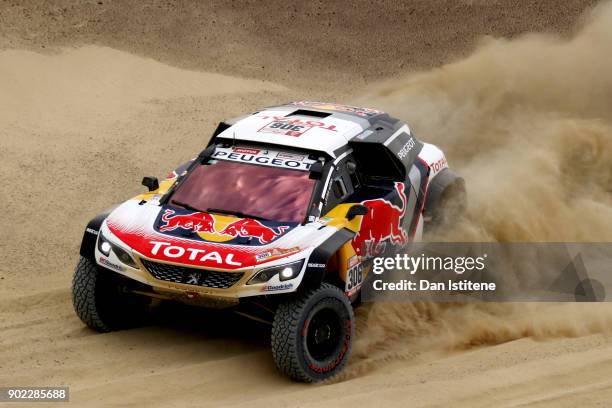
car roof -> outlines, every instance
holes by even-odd
[[[225,122],[226,126],[216,137],[241,141],[270,144],[294,148],[325,152],[332,157],[336,157],[348,148],[349,142],[366,139],[370,142],[384,143],[401,129],[409,134],[407,125],[379,110],[325,102],[305,101],[298,101],[263,109],[254,113]]]

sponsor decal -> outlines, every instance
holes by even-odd
[[[237,245],[228,245],[220,242],[200,240],[198,236],[191,238],[185,238],[184,234],[173,232],[159,233],[159,224],[153,229],[143,224],[149,222],[146,218],[140,220],[140,224],[126,225],[111,217],[108,223],[110,232],[141,256],[151,259],[157,259],[176,264],[194,265],[200,267],[209,267],[233,270],[256,264],[255,255],[258,251],[257,246]]]
[[[86,232],[90,233],[91,234],[97,235],[98,234],[98,230],[97,230],[90,228],[86,228]]]
[[[370,117],[382,114],[385,112],[376,109],[360,107],[333,103],[310,101],[298,101],[293,103],[293,105],[298,106],[310,107],[316,109],[329,110],[349,113],[364,117]]]
[[[217,251],[209,251],[205,249],[174,245],[168,242],[156,241],[149,241],[149,244],[152,245],[151,252],[152,255],[162,255],[168,259],[175,259],[180,262],[180,258],[185,258],[190,261],[209,262],[213,262],[219,265],[229,265],[239,267],[243,264],[234,260],[235,253],[229,252],[221,253]]]
[[[278,153],[277,153],[276,157],[280,159],[284,159],[298,161],[303,161],[306,157],[307,156],[292,153],[280,152]]]
[[[255,257],[256,261],[259,262],[263,261],[268,258],[272,256],[272,252],[271,251],[267,251],[265,252],[256,254]]]
[[[308,263],[307,266],[313,268],[325,268],[326,266],[325,264],[319,263]]]
[[[263,133],[272,133],[296,137],[302,136],[304,133],[312,128],[312,126],[307,126],[289,123],[288,121],[274,121],[267,124],[263,127],[258,130],[258,132]]]
[[[431,165],[432,171],[434,175],[443,169],[448,167],[445,157],[443,157]]]
[[[402,228],[403,219],[405,215],[407,198],[405,194],[405,183],[395,182],[395,188],[398,193],[401,200],[401,208],[395,205],[389,201],[383,198],[363,201],[361,203],[370,209],[367,214],[363,216],[360,229],[352,243],[354,249],[357,254],[362,257],[372,257],[381,254],[385,249],[387,243],[394,245],[405,245],[408,241],[408,237],[406,231]]]
[[[322,121],[302,119],[294,117],[289,117],[269,115],[261,115],[257,117],[263,120],[272,120],[257,131],[260,133],[272,133],[298,137],[302,135],[312,128],[317,128],[329,131],[337,132],[337,126],[335,125],[326,123]]]
[[[256,155],[260,153],[262,151],[259,149],[243,147],[234,147],[233,146],[232,151],[238,153],[242,153]]]
[[[285,232],[290,226],[280,226],[275,229],[267,226],[256,220],[252,219],[241,219],[227,225],[220,233],[225,235],[229,235],[235,237],[237,236],[245,238],[257,238],[261,244],[267,244]]]
[[[269,261],[291,254],[296,253],[300,251],[300,247],[293,247],[291,248],[275,248],[255,255],[256,262],[261,263],[259,262]]]
[[[214,219],[212,215],[202,212],[196,212],[189,214],[175,215],[175,211],[170,209],[166,209],[161,217],[162,225],[158,228],[162,232],[172,231],[178,229],[190,230],[193,232],[206,232],[213,233],[215,232],[214,225]]]
[[[124,268],[120,265],[114,263],[110,261],[105,257],[101,256],[99,259],[99,263],[108,268],[117,271],[123,272]]]
[[[355,293],[359,289],[363,282],[363,263],[360,263],[349,269],[347,273],[347,277],[345,289],[345,293],[349,296]]]
[[[303,156],[299,159],[292,157],[277,157],[272,157],[265,152],[259,152],[258,154],[248,153],[240,153],[230,149],[218,148],[215,152],[212,157],[218,159],[241,162],[252,164],[280,167],[302,170],[308,170],[314,161],[310,160],[305,160]]]
[[[415,146],[416,144],[414,137],[411,136],[409,140],[405,143],[399,151],[398,150],[397,156],[402,160],[406,157]]]
[[[223,229],[219,230],[215,229],[215,219],[211,214],[203,212],[197,212],[186,214],[177,214],[173,209],[165,209],[160,221],[159,232],[167,232],[179,229],[187,230],[196,233],[206,233],[218,235],[224,235],[232,237],[256,238],[260,244],[266,244],[271,242],[286,232],[291,226],[285,225],[274,227],[269,227],[259,221],[252,219],[239,219],[226,225]]]
[[[347,268],[350,268],[354,266],[358,263],[359,263],[359,258],[357,255],[353,255],[355,256],[350,257],[347,262]]]
[[[293,283],[282,283],[280,284],[264,285],[266,286],[262,287],[262,291],[275,291],[292,289],[293,287]]]

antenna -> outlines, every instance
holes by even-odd
[[[236,138],[235,136],[235,132],[236,131],[232,132],[233,136],[232,147],[236,146],[235,145]]]

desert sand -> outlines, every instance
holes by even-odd
[[[321,385],[294,384],[276,372],[269,349],[267,328],[239,317],[176,306],[161,306],[149,327],[102,335],[85,328],[71,309],[70,284],[84,226],[96,213],[144,190],[139,184],[143,175],[161,176],[202,149],[218,121],[264,106],[295,99],[333,100],[384,109],[408,121],[419,137],[442,146],[452,166],[466,177],[470,204],[467,221],[435,238],[453,240],[533,241],[612,241],[612,4],[583,1],[468,1],[360,2],[355,6],[317,2],[296,6],[283,2],[160,2],[127,4],[107,1],[3,2],[0,6],[0,167],[3,208],[0,217],[0,386],[70,386],[73,406],[469,406],[612,406],[612,306],[607,304],[367,304],[358,310],[358,334],[351,358],[342,375]]]

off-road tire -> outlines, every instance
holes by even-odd
[[[277,367],[284,374],[296,381],[309,382],[319,381],[331,377],[339,372],[345,364],[349,356],[354,332],[354,316],[353,309],[348,299],[341,290],[331,284],[323,283],[319,288],[309,290],[296,298],[280,304],[277,308],[273,322],[271,340],[273,357]],[[319,359],[313,354],[321,344],[308,345],[317,339],[313,332],[315,325],[319,325],[322,320],[330,319],[332,329],[324,332],[328,337],[329,351],[321,353],[318,349]],[[329,340],[332,336],[334,340]]]
[[[467,194],[464,180],[456,175],[447,168],[434,179],[429,187],[425,209],[425,214],[428,220],[424,226],[424,232],[428,233],[446,229],[453,229],[461,219],[465,216],[467,209]]]
[[[140,326],[147,318],[150,301],[148,297],[122,292],[121,276],[114,272],[100,267],[87,258],[81,257],[75,269],[72,284],[72,299],[74,310],[79,317],[88,327],[99,332],[107,332]]]

